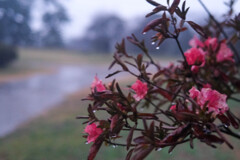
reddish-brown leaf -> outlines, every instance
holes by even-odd
[[[127,151],[129,149],[131,144],[134,131],[136,127],[136,125],[133,127],[132,127],[128,135],[127,140]]]
[[[239,127],[239,125],[232,115],[233,114],[229,111],[227,111],[227,115],[232,125],[235,129],[238,129]]]
[[[116,61],[116,63],[117,63],[121,66],[124,71],[128,71],[128,69],[126,65],[125,65],[117,55],[114,55],[114,57]]]
[[[224,141],[224,140],[214,135],[205,135],[207,134],[203,135],[200,137],[199,138],[201,141],[209,144],[214,143],[222,144]]]
[[[185,137],[186,133],[187,135],[189,131],[191,125],[189,124],[190,123],[186,124],[180,127],[171,133],[166,136],[162,141],[162,142],[167,143],[171,143],[176,141],[181,137]]]
[[[136,62],[138,66],[138,68],[141,68],[142,62],[142,58],[143,58],[142,54],[138,54],[136,61]]]
[[[222,114],[223,115],[218,115],[217,118],[224,124],[228,126],[230,126],[230,122],[228,118],[224,115]]]
[[[142,145],[141,149],[136,153],[132,159],[133,160],[143,160],[147,155],[151,153],[154,148],[155,147],[149,144],[145,144],[143,145]]]
[[[133,141],[137,144],[145,144],[149,143],[149,140],[144,137],[146,136],[138,136],[140,137],[136,137]]]
[[[188,24],[199,34],[203,37],[207,38],[207,36],[204,31],[202,27],[195,23],[191,21],[187,21]]]
[[[180,2],[180,0],[174,0],[170,8],[169,7],[169,11],[172,15],[174,13]]]
[[[164,21],[163,20],[162,18],[157,18],[159,19],[156,19],[147,24],[143,30],[142,33],[148,32],[149,30],[153,29]]]
[[[97,156],[96,155],[98,152],[103,142],[103,135],[100,135],[93,144],[90,149],[89,155],[88,156],[88,160],[95,160],[93,159]]]
[[[114,127],[115,127],[119,120],[119,115],[118,114],[114,115],[111,119],[110,130],[113,131]]]
[[[162,75],[164,72],[164,70],[161,70],[157,72],[157,74],[156,72],[152,78],[152,80],[154,80],[158,77]]]
[[[160,5],[160,4],[152,0],[146,0],[146,1],[154,6],[156,6]]]
[[[131,149],[128,153],[125,159],[126,160],[130,160],[133,152],[134,150],[135,149]]]

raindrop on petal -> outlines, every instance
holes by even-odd
[[[150,43],[153,45],[155,45],[155,42]]]
[[[147,32],[143,32],[143,35],[147,34],[145,33]]]
[[[161,47],[156,47],[157,50],[161,49],[159,48]]]
[[[96,111],[97,110],[93,110],[94,114]]]

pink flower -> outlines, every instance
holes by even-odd
[[[188,64],[191,65],[199,65],[204,66],[205,64],[205,54],[202,49],[194,48],[190,48],[192,49],[187,50],[184,54],[186,58]]]
[[[189,42],[189,45],[194,48],[200,47],[203,48],[204,47],[204,43],[200,41],[197,37],[198,36],[194,36],[193,39],[192,38]]]
[[[97,92],[101,92],[106,90],[105,86],[103,85],[101,79],[100,81],[96,75],[95,78],[91,85],[92,92],[96,91],[95,90],[96,87]]]
[[[194,87],[193,87],[189,90],[190,96],[191,98],[195,99],[198,105],[203,109],[203,108],[206,104],[207,110],[208,108],[208,113],[213,112],[213,115],[216,116],[216,115],[226,113],[224,112],[228,110],[228,104],[227,106],[226,100],[227,96],[216,91],[217,90],[213,90],[210,88],[203,88],[202,87],[201,92]]]
[[[172,105],[170,108],[171,111],[176,111],[176,105]]]
[[[204,43],[209,49],[211,47],[213,50],[214,52],[216,50],[218,46],[218,42],[217,38],[213,38],[209,37]]]
[[[134,97],[136,101],[139,101],[144,98],[147,93],[148,88],[147,87],[147,83],[143,83],[142,81],[138,80],[130,87],[135,91],[136,94],[132,97]]]
[[[190,95],[189,95],[192,99],[197,100],[200,96],[201,94],[199,90],[194,87],[192,87],[189,91]]]
[[[222,43],[218,52],[216,56],[217,60],[217,62],[230,61],[234,62],[233,56],[233,52],[228,47],[226,44],[227,43]]]
[[[191,68],[191,71],[194,73],[198,73],[200,67],[198,66],[193,65]]]
[[[204,102],[204,105],[207,101],[208,102],[207,106],[208,108],[208,112],[213,112],[217,115],[218,114],[222,114],[226,111],[228,110],[228,106],[226,102],[226,100],[227,96],[225,94],[221,94],[215,90],[213,90],[209,88],[203,88],[201,91]],[[203,102],[202,103],[203,105]]]
[[[86,126],[86,128],[84,130],[85,133],[88,133],[87,141],[88,143],[95,142],[95,141],[103,131],[101,128],[97,128],[96,124],[94,123],[91,124]]]

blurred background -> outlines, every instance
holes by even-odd
[[[84,126],[81,121],[75,119],[76,115],[86,114],[87,103],[81,101],[90,91],[90,86],[96,73],[105,83],[109,82],[104,77],[115,69],[108,71],[107,69],[113,59],[114,47],[116,42],[133,33],[140,39],[145,39],[147,47],[160,64],[166,65],[171,61],[181,58],[178,48],[170,40],[163,43],[158,50],[149,40],[154,33],[141,34],[143,27],[152,19],[157,17],[144,18],[154,8],[144,0],[121,0],[117,1],[105,0],[0,0],[0,160],[15,160],[86,159],[90,145],[85,145],[85,140],[82,136]],[[200,144],[192,151],[187,144],[177,148],[172,154],[168,154],[166,149],[152,154],[148,159],[201,159],[205,158],[212,159],[240,159],[239,145],[236,141],[236,151],[231,151],[224,145],[217,151]],[[185,0],[190,8],[187,19],[203,24],[207,23],[208,19],[207,15],[197,0]],[[227,10],[225,3],[229,0],[202,0],[219,21]],[[126,151],[120,148],[103,147],[96,159],[124,159]],[[187,30],[180,38],[184,51],[188,48],[188,41],[196,34],[191,30]],[[127,42],[127,51],[133,55],[141,52]],[[237,1],[234,8],[238,14],[240,7],[240,2]],[[127,80],[119,77],[122,84],[128,84]],[[160,3],[166,4],[166,0],[155,0]]]

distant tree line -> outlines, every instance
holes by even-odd
[[[56,0],[1,0],[0,3],[0,67],[4,67],[17,58],[17,53],[16,46],[24,46],[47,47],[64,47],[64,42],[61,31],[61,26],[69,20],[67,13],[63,6]],[[42,12],[41,19],[42,25],[43,27],[37,31],[32,29],[31,25],[32,19],[32,12],[37,9],[41,14]],[[34,3],[42,3],[44,7],[44,11],[40,11],[42,8],[34,8]]]
[[[87,29],[86,28],[85,34],[81,37],[76,38],[69,43],[68,47],[72,49],[78,50],[84,53],[104,53],[106,54],[113,53],[114,49],[115,43],[121,41],[121,37],[125,37],[130,35],[133,33],[136,37],[145,41],[146,42],[151,42],[150,40],[155,33],[151,31],[146,34],[142,34],[143,27],[152,20],[157,18],[157,16],[153,16],[150,18],[146,18],[141,21],[137,18],[128,22],[125,21],[116,15],[99,14],[94,17],[91,23]],[[156,44],[150,43],[145,44],[149,51],[153,54],[157,54],[161,51],[162,55],[172,56],[179,55],[179,50],[175,41],[173,40],[163,41],[163,44],[158,48]],[[188,41],[192,39],[194,35],[198,34],[192,30],[188,26],[189,29],[182,34],[179,38],[179,40],[182,44],[181,45],[184,51],[189,47]],[[126,40],[126,44],[129,52],[132,53],[141,53],[140,49],[138,49],[133,45]],[[209,23],[210,19],[202,17],[196,20],[201,24]],[[230,35],[232,35],[233,30],[227,30],[226,32]],[[240,49],[240,45],[238,42],[236,48]],[[174,30],[171,27],[170,30]],[[224,39],[224,37],[221,38]]]
[[[92,22],[88,28],[87,28],[85,33],[83,37],[74,39],[69,45],[70,48],[82,51],[82,52],[97,53],[109,53],[113,52],[115,43],[121,40],[121,37],[125,37],[134,33],[138,38],[143,39],[148,42],[151,38],[152,33],[144,34],[146,35],[141,34],[143,28],[149,21],[149,19],[145,19],[143,22],[138,23],[139,19],[134,22],[130,21],[131,24],[126,23],[126,22],[116,15],[110,15],[100,14],[93,18]],[[167,55],[171,54],[174,55],[179,55],[177,47],[175,43],[171,43],[171,41],[167,41],[169,42],[163,43],[160,48],[157,48],[155,44],[146,44],[147,48],[149,48],[149,51],[156,54],[159,53],[159,50]],[[180,36],[181,42],[187,42],[193,37],[193,33],[189,32],[185,32],[185,36],[181,37]],[[132,53],[137,53],[141,51],[126,41],[127,49]],[[184,49],[188,48],[188,43],[182,44]],[[153,16],[151,19],[157,18]],[[134,24],[141,24],[135,26]]]
[[[0,3],[0,44],[8,45],[21,46],[34,46],[59,47],[64,45],[61,30],[61,26],[69,20],[66,10],[58,0],[1,0]],[[41,13],[41,22],[43,27],[37,31],[32,29],[31,24],[33,19],[32,12],[35,10],[39,10],[39,13]],[[40,3],[44,5],[44,10],[41,8],[35,8],[34,5],[36,3]]]

